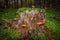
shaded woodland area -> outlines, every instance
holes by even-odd
[[[0,40],[60,40],[60,0],[0,0]]]
[[[32,7],[32,5],[39,6],[41,8],[55,8],[56,9],[60,7],[60,0],[0,0],[0,8],[15,8],[28,7]]]

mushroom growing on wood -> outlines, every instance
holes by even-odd
[[[44,21],[42,20],[38,20],[37,23],[39,25],[44,24]]]

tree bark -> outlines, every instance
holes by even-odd
[[[34,0],[35,7],[40,8],[42,6],[40,4],[42,3],[40,1],[42,0]]]

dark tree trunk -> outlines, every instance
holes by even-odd
[[[41,7],[40,3],[41,5],[41,0],[34,0],[34,3],[35,7],[40,8]]]
[[[9,7],[8,3],[8,0],[4,0],[5,4],[5,7],[8,8]]]
[[[17,1],[17,9],[18,7],[18,0]]]
[[[22,6],[22,0],[21,1],[21,8]]]

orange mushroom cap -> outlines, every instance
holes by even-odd
[[[39,25],[44,24],[44,21],[42,20],[38,20],[37,23]]]
[[[26,27],[28,25],[25,24],[20,25]]]

